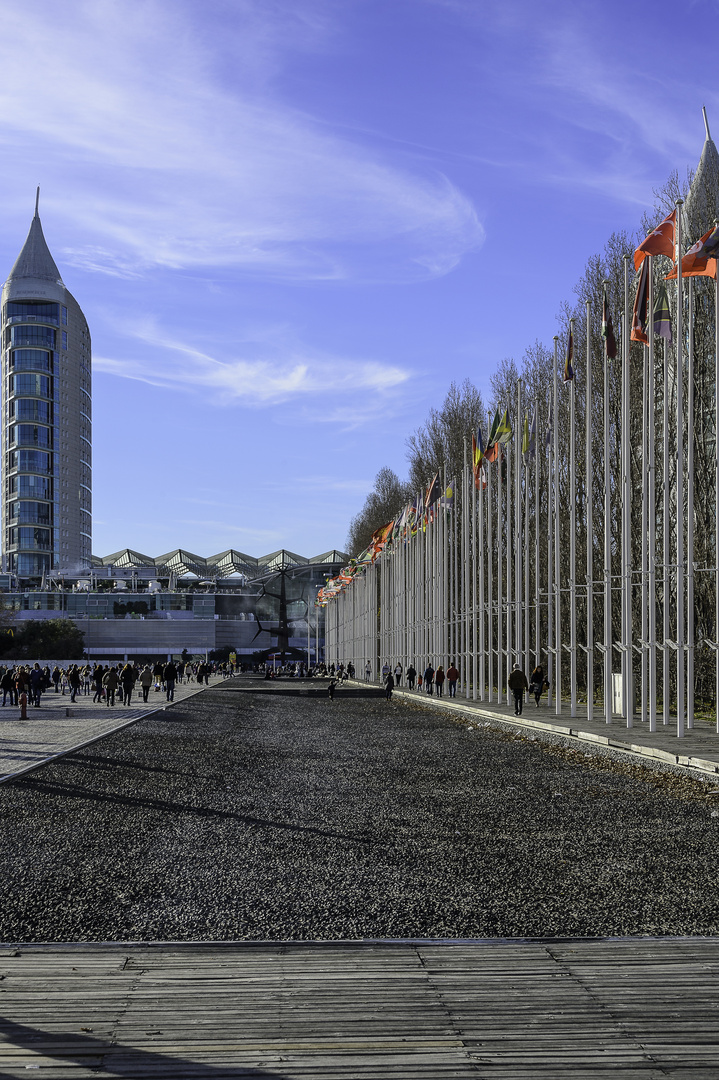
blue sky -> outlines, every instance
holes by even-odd
[[[718,2],[535,2],[524,0],[67,0],[61,11],[45,0],[1,1],[0,151],[4,159],[0,274],[8,272],[27,234],[39,182],[44,233],[66,283],[86,313],[93,337],[94,552],[103,556],[126,545],[155,556],[180,545],[205,557],[232,546],[255,556],[282,546],[309,556],[344,544],[348,523],[385,463],[405,474],[405,438],[443,398],[450,381],[471,377],[486,393],[496,364],[555,334],[557,313],[587,261],[616,229],[635,229],[670,170],[696,167],[704,139],[701,105],[719,134],[719,89],[710,64],[695,62],[719,30]]]

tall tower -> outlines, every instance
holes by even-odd
[[[79,305],[65,287],[45,241],[38,212],[39,191],[28,237],[3,287],[1,302],[2,369],[0,440],[2,490],[0,509],[2,569],[27,582],[61,569],[75,571],[91,564],[91,345],[88,327]]]

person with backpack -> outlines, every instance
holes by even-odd
[[[512,671],[509,676],[508,681],[509,688],[513,691],[515,702],[515,715],[521,716],[522,712],[524,693],[528,689],[529,685],[526,676],[521,670],[519,664],[515,664]]]

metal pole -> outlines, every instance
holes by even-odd
[[[694,691],[695,649],[694,572],[694,399],[695,394],[694,379],[694,304],[693,300],[694,280],[691,276],[688,283],[689,327],[688,358],[687,419],[687,551],[686,555],[687,581],[687,728],[691,730],[694,725]]]
[[[655,336],[653,322],[653,284],[652,286],[650,310],[652,314],[651,331],[649,335],[648,410],[648,593],[649,599],[648,618],[649,652],[648,692],[649,702],[649,732],[656,732],[657,708],[657,599],[656,566],[656,523],[655,406],[656,380],[655,369]],[[649,281],[653,281],[650,269]]]
[[[554,336],[553,404],[553,449],[554,471],[553,485],[554,503],[554,576],[555,632],[555,715],[561,715],[561,675],[562,667],[560,561],[559,479],[558,396],[558,337]]]
[[[684,738],[685,659],[684,612],[685,569],[684,564],[684,479],[683,394],[682,319],[683,313],[681,227],[681,208],[684,200],[678,199],[677,204],[677,331],[676,356],[677,395],[676,399],[677,419],[676,527],[676,603],[677,695],[677,738]]]
[[[576,437],[575,429],[576,376],[570,382],[570,460],[569,471],[570,529],[570,716],[577,716],[577,657],[576,580]],[[570,334],[574,340],[574,320],[570,319]]]
[[[611,725],[613,711],[613,691],[612,668],[613,653],[612,602],[611,528],[611,473],[610,462],[614,459],[610,458],[609,385],[609,360],[605,349],[603,372],[603,442],[604,498],[603,528],[604,536],[603,566],[604,580],[604,663],[603,668],[605,724]],[[610,281],[604,281],[605,291]]]
[[[586,372],[585,395],[585,494],[586,516],[586,576],[587,580],[586,607],[586,665],[587,719],[590,723],[593,718],[593,696],[594,686],[593,663],[593,501],[592,416],[592,364],[590,303],[587,299],[586,306]]]
[[[633,668],[632,615],[631,548],[630,420],[630,392],[629,365],[630,349],[629,280],[628,273],[629,255],[624,255],[624,317],[622,387],[622,440],[621,459],[622,481],[622,647],[623,694],[627,729],[633,727]]]

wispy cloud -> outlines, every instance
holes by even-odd
[[[322,407],[318,415],[347,423],[352,416],[357,423],[361,417],[377,416],[378,398],[367,395],[385,395],[410,379],[410,373],[398,366],[369,360],[353,360],[347,357],[326,357],[291,346],[284,348],[279,356],[219,359],[184,342],[167,337],[147,324],[137,326],[135,336],[152,349],[152,362],[142,358],[114,358],[94,355],[93,366],[96,371],[186,393],[204,392],[223,405],[269,406],[293,399],[321,398]],[[342,399],[345,392],[364,397],[359,406],[343,406]],[[226,345],[221,351],[226,358],[229,349]]]
[[[22,11],[4,10],[0,57],[4,76],[0,94],[0,144],[17,158],[40,159],[53,177],[51,193],[43,198],[77,239],[58,251],[64,263],[115,276],[130,276],[154,269],[225,268],[290,279],[408,280],[447,273],[467,251],[482,244],[484,233],[471,202],[441,173],[424,171],[360,140],[333,132],[312,116],[290,105],[277,88],[277,76],[291,49],[319,46],[328,25],[323,5],[243,2],[233,4],[232,19],[218,20],[218,10],[155,0],[129,6],[105,0],[68,3],[60,20],[49,0],[29,0]],[[52,23],[53,34],[38,33],[38,27]]]

